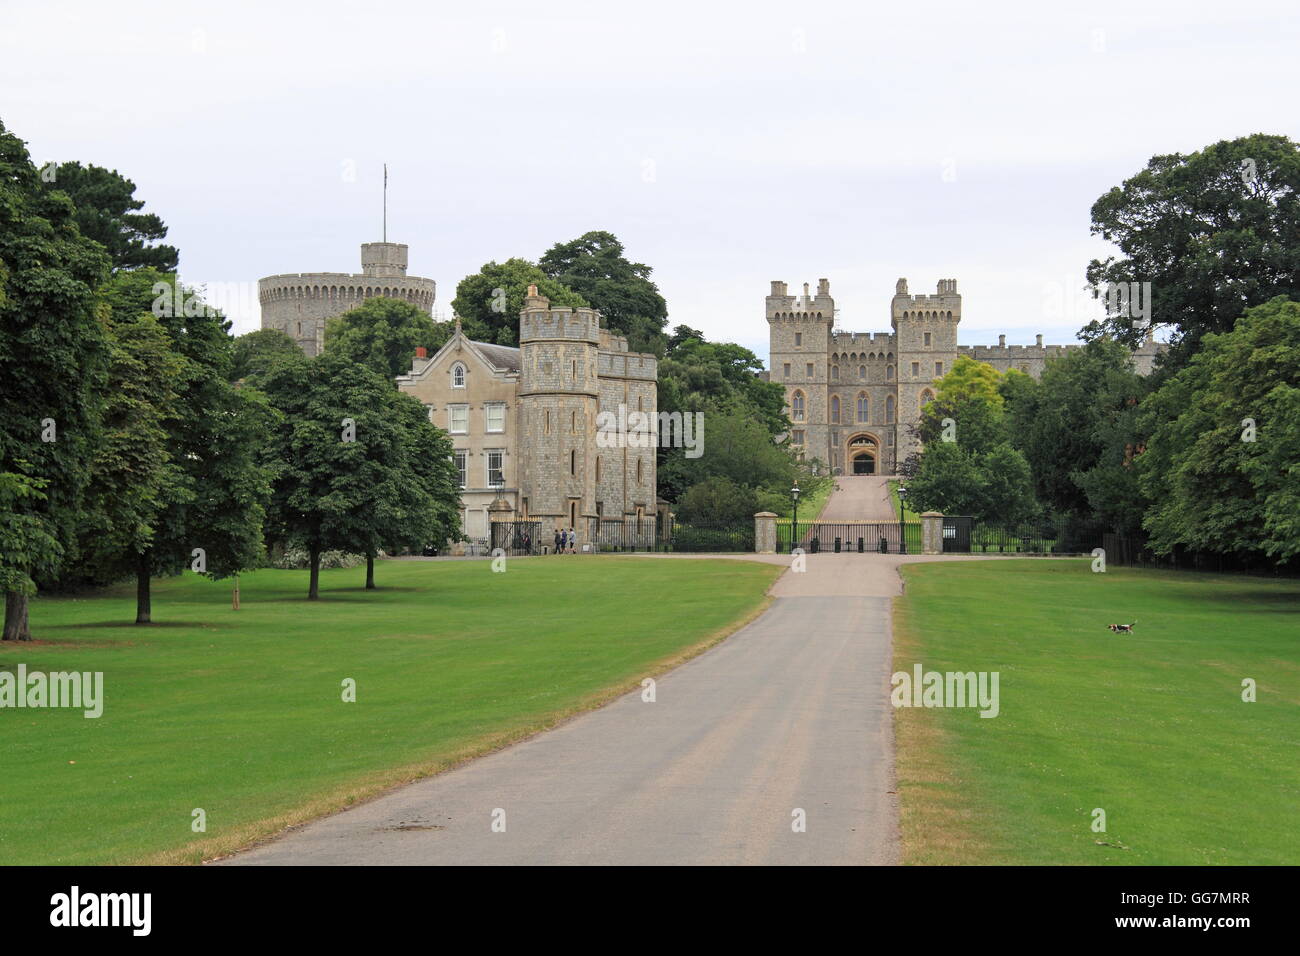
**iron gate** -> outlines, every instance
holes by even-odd
[[[543,542],[539,541],[540,521],[517,520],[490,522],[490,550],[502,549],[510,556],[523,556],[541,553]]]
[[[789,553],[795,546],[807,553],[922,553],[921,526],[919,522],[894,522],[854,523],[800,522],[796,528],[791,522],[777,523],[777,553]]]
[[[944,553],[971,553],[971,532],[973,520],[970,516],[944,516],[942,528],[942,549]]]

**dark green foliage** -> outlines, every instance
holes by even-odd
[[[461,321],[464,332],[473,340],[511,346],[518,345],[519,316],[529,284],[537,285],[540,294],[547,297],[553,307],[585,307],[590,304],[580,295],[561,283],[547,276],[536,264],[520,258],[511,258],[502,263],[487,262],[479,272],[464,278],[458,285],[452,307]]]
[[[167,227],[156,214],[140,213],[145,203],[135,198],[135,184],[116,171],[77,162],[67,162],[52,168],[53,179],[43,183],[47,189],[64,192],[71,198],[76,208],[75,219],[82,235],[99,243],[107,250],[115,270],[147,267],[170,273],[177,271],[179,254],[177,248],[156,243],[167,235]]]
[[[328,321],[325,333],[325,349],[351,362],[363,364],[391,380],[410,371],[416,348],[422,346],[433,352],[446,340],[429,314],[412,303],[384,297],[372,297],[359,306]]]

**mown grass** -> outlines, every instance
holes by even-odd
[[[0,710],[0,864],[197,862],[509,742],[613,697],[725,635],[765,605],[765,592],[780,568],[737,561],[555,556],[512,560],[506,573],[491,573],[489,562],[382,562],[376,571],[380,590],[364,591],[364,568],[322,572],[322,600],[306,601],[306,572],[266,570],[241,577],[242,610],[230,609],[230,585],[188,576],[154,582],[154,626],[134,627],[133,589],[125,586],[88,597],[35,599],[30,614],[38,643],[0,646],[0,670],[103,671],[106,701],[102,718],[86,719],[79,710]],[[191,832],[192,810],[206,811],[206,833]],[[356,703],[342,702],[342,682],[356,680]]]
[[[1092,574],[1090,560],[1031,560],[905,565],[906,592],[895,603],[895,672],[922,663],[927,671],[1000,671],[1000,716],[981,719],[974,710],[900,708],[896,713],[904,862],[1024,864],[1297,864],[1300,860],[1300,582],[1245,577],[1115,569]],[[1106,624],[1138,622],[1133,635],[1113,635]],[[1256,681],[1258,701],[1243,703],[1243,681]],[[1106,832],[1092,831],[1095,808],[1106,811]]]

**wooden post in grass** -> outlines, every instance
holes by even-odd
[[[240,595],[238,574],[234,575],[234,580],[232,600],[232,609],[236,611],[240,610]]]

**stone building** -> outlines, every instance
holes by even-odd
[[[407,275],[408,247],[404,244],[381,242],[361,244],[362,274],[328,273],[286,274],[259,279],[259,299],[261,307],[261,327],[279,329],[289,335],[309,357],[323,350],[325,321],[356,307],[368,298],[380,296],[408,301],[432,314],[436,288],[434,280]]]
[[[551,308],[549,300],[530,287],[520,315],[519,348],[472,341],[458,326],[449,341],[430,358],[418,349],[410,373],[398,378],[399,389],[418,398],[429,410],[430,419],[451,434],[462,490],[462,522],[467,538],[484,543],[492,541],[491,522],[527,520],[534,545],[550,545],[556,528],[573,528],[580,546],[612,541],[641,547],[653,543],[656,531],[656,449],[597,435],[597,414],[637,411],[656,416],[658,360],[653,354],[629,352],[625,338],[601,327],[599,313],[589,308]]]
[[[1040,334],[1034,345],[1007,345],[1002,334],[997,346],[959,346],[957,333],[963,303],[954,279],[939,279],[934,295],[910,295],[906,279],[899,279],[890,306],[891,332],[857,333],[839,331],[828,279],[822,278],[814,295],[805,283],[802,296],[790,295],[785,282],[773,281],[765,304],[770,333],[769,379],[785,387],[788,412],[792,423],[791,443],[808,458],[823,461],[834,474],[896,474],[898,464],[919,447],[907,426],[918,422],[922,405],[935,396],[935,383],[961,355],[985,362],[1004,372],[1014,368],[1038,378],[1049,359],[1066,354],[1080,345],[1044,345]],[[1137,371],[1146,375],[1163,346],[1149,338],[1133,355]]]

